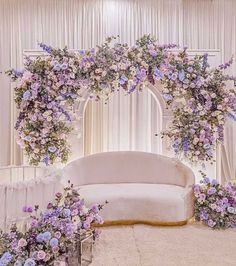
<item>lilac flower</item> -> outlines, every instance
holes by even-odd
[[[24,70],[14,70],[14,74],[18,77],[22,77],[24,73]]]
[[[83,228],[86,230],[88,230],[90,227],[91,226],[89,222],[85,221],[83,224]]]
[[[128,78],[123,74],[120,78],[119,84],[120,83],[122,85],[124,85],[128,80]]]
[[[14,266],[22,266],[23,265],[21,261],[19,260],[17,260],[14,264]]]
[[[204,69],[209,66],[208,61],[208,55],[206,52],[203,56],[203,61],[202,68]]]
[[[214,227],[216,223],[212,220],[210,220],[212,219],[208,220],[207,224],[209,225],[207,226]]]
[[[216,189],[213,187],[212,187],[208,189],[207,193],[208,195],[212,195],[216,193]]]
[[[173,96],[169,94],[165,94],[163,93],[162,95],[165,100],[167,101],[171,101],[173,98]]]
[[[157,51],[153,50],[149,50],[150,55],[154,57],[158,56],[157,55]]]
[[[62,70],[66,70],[68,68],[68,64],[66,63],[64,63],[60,66]]]
[[[99,211],[98,205],[96,204],[94,204],[94,206],[93,204],[91,208],[94,213],[98,213]]]
[[[39,43],[39,46],[45,51],[50,54],[51,54],[53,50],[52,47],[49,46],[43,43]]]
[[[45,156],[43,160],[43,161],[47,166],[49,163],[49,158],[48,154],[46,155]]]
[[[33,228],[38,226],[38,222],[35,218],[33,221],[32,219],[31,226],[32,228],[33,226]]]
[[[83,56],[87,53],[86,52],[85,50],[79,50],[79,54]]]
[[[175,81],[178,77],[177,73],[172,73],[170,79],[171,77],[171,80]]]
[[[184,141],[183,144],[183,148],[184,152],[188,152],[189,148],[189,144],[188,141]]]
[[[161,70],[156,67],[154,71],[154,75],[158,78],[163,79],[164,78],[164,74],[160,71]]]
[[[5,266],[9,265],[9,264],[11,261],[13,256],[12,255],[10,252],[5,252],[0,259],[0,264],[1,266]]]
[[[58,150],[57,149],[55,146],[50,146],[48,149],[49,152],[54,153]]]
[[[208,184],[210,183],[210,179],[208,177],[204,177],[203,182],[203,183]]]
[[[57,238],[52,238],[50,241],[50,245],[51,247],[55,247],[58,246],[59,241],[58,240]]]
[[[26,260],[24,264],[24,266],[35,266],[36,264],[36,262],[32,259],[30,258]]]
[[[191,73],[193,72],[193,68],[192,67],[188,67],[187,70],[190,74]]]
[[[61,68],[60,64],[55,64],[54,68],[52,68],[56,71],[60,71],[61,69]]]
[[[47,231],[42,234],[43,236],[44,241],[49,241],[51,238],[52,237],[50,232]]]
[[[228,206],[227,211],[232,214],[235,213],[235,208],[231,207],[229,207]]]
[[[40,243],[44,241],[44,237],[43,233],[39,233],[36,237],[36,241]]]
[[[208,220],[209,215],[208,214],[207,212],[203,211],[202,211],[200,215],[201,220]]]
[[[65,217],[69,217],[71,215],[71,211],[69,209],[65,209],[64,208],[63,213]]]
[[[33,211],[33,210],[32,206],[24,206],[23,208],[23,212],[25,212],[32,213]]]
[[[213,186],[218,184],[218,181],[215,179],[214,178],[211,182],[211,183]]]
[[[224,204],[227,204],[228,202],[228,198],[224,197],[222,200]]]
[[[185,78],[185,74],[184,70],[181,70],[178,75],[179,80],[182,82]]]
[[[24,92],[23,97],[24,100],[28,100],[31,96],[31,92],[28,90]]]
[[[206,195],[202,193],[199,195],[198,202],[200,202],[200,203],[205,201],[206,197]]]

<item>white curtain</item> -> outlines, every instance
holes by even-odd
[[[161,153],[161,143],[160,138],[162,113],[159,104],[151,93],[147,87],[141,92],[137,91],[128,96],[124,91],[119,92],[115,92],[110,98],[108,102],[104,101],[90,101],[87,106],[85,112],[85,133],[84,137],[85,145],[85,155],[103,151],[130,150],[146,151],[156,153]],[[157,133],[160,136],[156,136]]]
[[[93,47],[103,42],[108,35],[120,35],[120,42],[132,43],[143,34],[149,33],[157,37],[162,44],[170,42],[185,45],[192,49],[221,49],[222,62],[229,59],[232,54],[236,55],[236,0],[123,0],[5,0],[0,0],[0,71],[4,71],[11,67],[18,68],[22,66],[22,53],[24,49],[37,49],[37,42],[44,42],[53,46],[62,47],[66,45],[70,48],[77,49]],[[19,164],[22,160],[21,152],[15,143],[13,127],[16,115],[13,100],[13,95],[9,80],[4,74],[0,74],[0,165]],[[227,158],[235,158],[235,149],[232,151],[228,149],[232,140],[236,135],[235,128],[230,135],[226,134],[225,147],[226,160],[228,165],[235,165],[234,160],[228,160]],[[236,74],[236,63],[228,72]],[[230,176],[226,176],[225,179],[235,179],[235,172]],[[223,163],[223,168],[227,165]]]

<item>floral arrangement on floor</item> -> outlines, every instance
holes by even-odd
[[[46,52],[45,56],[38,57],[34,60],[25,57],[24,70],[18,71],[13,69],[7,72],[13,81],[18,81],[15,90],[15,99],[19,113],[15,128],[18,133],[17,141],[24,150],[29,158],[30,163],[36,165],[43,161],[46,165],[52,164],[57,161],[66,162],[68,158],[70,150],[68,142],[68,134],[72,131],[71,122],[73,118],[72,106],[83,99],[84,90],[88,93],[90,98],[97,100],[108,97],[113,91],[123,89],[129,94],[136,90],[141,90],[151,83],[162,82],[163,88],[161,92],[168,108],[173,111],[174,117],[169,129],[163,133],[163,137],[167,137],[177,155],[187,158],[190,162],[202,162],[213,159],[213,153],[217,141],[222,141],[224,124],[227,117],[235,118],[234,113],[236,109],[236,94],[234,89],[227,89],[225,82],[236,78],[224,75],[223,70],[231,65],[231,61],[214,69],[210,68],[207,59],[207,55],[189,58],[186,49],[176,53],[170,50],[178,46],[172,44],[160,45],[157,40],[146,34],[130,47],[126,44],[113,43],[115,38],[111,37],[103,44],[94,49],[75,52],[67,49],[56,49],[41,43],[40,47]]]
[[[19,232],[14,224],[9,233],[0,232],[0,265],[3,266],[11,265],[18,266],[51,265],[59,266],[60,265],[66,265],[62,260],[63,257],[67,256],[68,248],[70,246],[74,246],[80,235],[90,231],[93,233],[94,239],[99,236],[100,230],[91,228],[93,224],[102,224],[103,221],[99,213],[103,206],[95,204],[90,208],[86,207],[83,199],[81,199],[77,191],[73,189],[72,185],[65,188],[64,195],[58,192],[55,196],[55,201],[48,204],[47,209],[38,216],[32,214],[33,208],[29,206],[25,206],[22,210],[31,214],[30,219],[31,220],[25,233]],[[39,206],[35,206],[35,211],[37,212]]]
[[[225,185],[221,185],[215,180],[210,181],[206,176],[204,178],[200,185],[198,184],[194,186],[195,204],[195,218],[197,221],[201,221],[207,225],[213,228],[218,229],[223,229],[236,227],[236,185],[229,183]]]

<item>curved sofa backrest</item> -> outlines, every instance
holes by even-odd
[[[117,152],[109,152],[99,153],[84,157],[71,162],[64,169],[64,176],[72,182],[75,186],[91,184],[122,183],[148,183],[171,184],[185,187],[194,184],[195,179],[192,170],[177,160],[160,155],[145,152],[127,151],[119,151]]]

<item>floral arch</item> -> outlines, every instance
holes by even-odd
[[[95,49],[76,51],[70,51],[66,49],[56,49],[41,43],[40,45],[48,56],[40,56],[35,59],[25,58],[24,69],[20,71],[12,69],[7,72],[17,84],[15,88],[15,100],[19,111],[19,115],[15,126],[18,133],[17,141],[25,151],[31,164],[38,164],[43,162],[47,165],[67,161],[70,153],[70,147],[68,141],[68,136],[73,130],[73,121],[83,114],[87,98],[95,100],[108,99],[110,94],[116,90],[124,90],[128,95],[137,90],[141,90],[148,86],[161,105],[164,116],[171,118],[167,125],[164,121],[162,137],[167,138],[175,154],[191,162],[200,163],[213,160],[213,153],[218,142],[223,141],[223,133],[225,121],[228,117],[236,120],[234,114],[236,110],[236,91],[229,87],[227,82],[236,78],[224,74],[224,69],[230,66],[232,60],[215,68],[210,68],[207,55],[196,55],[193,59],[189,58],[186,48],[176,53],[172,50],[176,45],[161,45],[148,34],[137,40],[135,45],[130,47],[126,44],[115,43],[113,37],[107,39],[105,43]],[[157,91],[158,83],[162,86]]]

